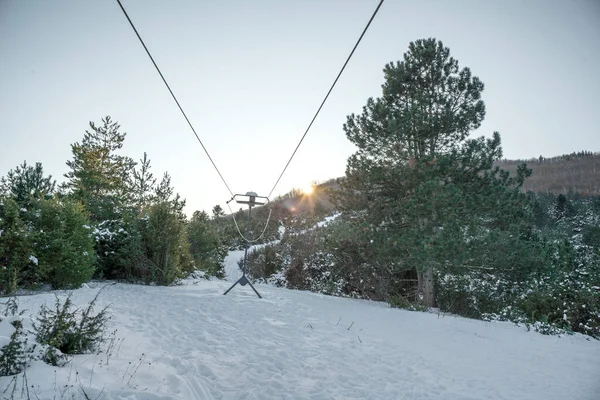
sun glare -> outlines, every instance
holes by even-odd
[[[304,194],[309,195],[313,192],[313,186],[311,185],[307,185],[302,189]]]

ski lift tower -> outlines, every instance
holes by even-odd
[[[238,284],[242,286],[249,285],[260,299],[262,297],[247,278],[247,257],[249,245],[248,235],[249,233],[251,217],[251,211],[253,207],[266,204],[270,201],[267,197],[259,196],[254,192],[248,192],[244,195],[240,194],[235,194],[229,202],[235,199],[238,204],[247,204],[249,208],[248,211],[248,221],[244,238],[245,244],[245,249],[243,265],[243,275],[223,294],[226,295]]]

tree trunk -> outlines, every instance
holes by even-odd
[[[419,299],[421,299],[423,304],[428,307],[434,307],[435,303],[435,287],[434,278],[433,267],[429,266],[425,271],[417,271],[418,285],[418,291]]]
[[[423,280],[423,297],[424,295],[423,301],[425,306],[430,307],[434,307],[435,303],[435,287],[433,267],[429,265],[424,273]]]

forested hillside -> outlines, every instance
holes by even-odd
[[[470,138],[469,133],[480,125],[485,116],[485,105],[481,97],[485,85],[466,68],[460,68],[448,49],[436,40],[419,40],[411,44],[402,61],[386,65],[381,97],[368,99],[360,115],[350,114],[343,128],[348,138],[359,150],[348,159],[346,176],[318,187],[314,194],[298,197],[289,204],[294,210],[299,202],[325,204],[325,199],[333,204],[328,223],[296,227],[290,224],[281,241],[256,249],[250,256],[250,274],[257,279],[288,287],[337,295],[382,300],[399,307],[418,309],[434,307],[473,318],[509,320],[525,324],[542,333],[576,331],[600,337],[600,197],[594,195],[597,155],[586,153],[537,161],[532,169],[523,162],[502,162],[501,135],[496,131],[491,138]],[[324,208],[295,215],[291,222],[323,219]],[[540,193],[528,190],[528,182],[537,182]]]
[[[569,193],[587,197],[600,195],[600,152],[581,151],[576,153],[547,157],[532,158],[525,160],[516,160],[504,159],[495,161],[493,165],[516,175],[518,166],[524,164],[532,170],[532,174],[524,180],[523,190],[538,193],[565,194]],[[340,188],[340,182],[344,181],[345,177],[338,177],[322,182],[315,183],[310,198],[304,198],[301,190],[297,189],[284,196],[289,204],[293,204],[296,209],[302,212],[308,211],[310,205],[316,205],[330,211],[335,209],[331,196],[332,192]],[[285,200],[277,199],[275,203]]]
[[[0,179],[0,293],[7,296],[21,289],[76,288],[92,278],[169,285],[188,275],[224,277],[223,261],[229,250],[242,249],[246,244],[237,231],[249,231],[250,238],[263,245],[249,254],[249,277],[289,288],[384,301],[396,307],[412,309],[438,309],[474,318],[510,320],[543,332],[576,331],[600,338],[600,197],[598,193],[598,154],[583,152],[573,155],[523,162],[502,160],[501,134],[495,131],[490,138],[469,136],[485,119],[484,84],[466,67],[461,68],[442,42],[432,39],[412,41],[402,60],[385,65],[381,96],[368,99],[360,114],[349,114],[342,129],[358,150],[347,161],[346,176],[315,185],[311,194],[295,190],[254,209],[250,228],[246,223],[246,209],[236,207],[230,215],[218,204],[208,213],[199,209],[187,217],[183,211],[185,201],[172,186],[168,172],[155,179],[148,154],[138,155],[139,162],[123,154],[126,135],[108,115],[98,125],[92,122],[80,141],[71,145],[72,158],[66,162],[70,169],[61,186],[38,164],[22,163]]]
[[[137,162],[129,157],[118,154],[124,145],[126,133],[122,132],[119,124],[107,116],[98,125],[91,121],[81,141],[71,145],[73,159],[65,161],[70,169],[63,184],[58,185],[51,175],[46,175],[40,162],[31,165],[26,162],[9,171],[0,181],[0,294],[11,294],[20,289],[36,289],[50,285],[54,289],[75,288],[93,278],[122,280],[131,282],[152,283],[167,285],[199,269],[214,276],[222,276],[222,262],[227,250],[205,212],[194,212],[189,220],[183,212],[185,201],[172,188],[170,176],[166,171],[159,181],[152,173],[150,160],[146,154]]]
[[[536,159],[524,160],[502,160],[495,164],[514,174],[519,164],[526,163],[533,172],[532,176],[526,179],[524,183],[524,190],[540,193],[566,194],[570,192],[585,196],[600,196],[600,153],[587,151],[582,151],[575,153],[546,158],[542,156]]]

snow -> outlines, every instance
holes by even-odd
[[[258,299],[249,286],[237,286],[226,296],[222,295],[232,282],[203,280],[172,287],[114,284],[106,286],[99,298],[97,309],[110,304],[109,332],[115,332],[112,351],[76,356],[63,368],[52,367],[36,360],[26,372],[32,398],[48,399],[63,398],[85,398],[81,393],[82,387],[89,398],[102,400],[181,399],[473,399],[595,399],[600,388],[600,342],[581,335],[545,336],[507,322],[486,322],[433,313],[413,312],[390,308],[382,303],[339,298],[259,284],[254,285],[264,298]],[[19,309],[38,310],[41,303],[54,304],[54,293],[19,297]],[[85,288],[72,291],[73,303],[81,307],[94,298],[101,285],[91,281]],[[236,280],[240,273],[236,263],[244,251],[233,251],[227,258],[226,269],[230,280]],[[8,387],[13,377],[1,377],[0,390]],[[63,298],[67,292],[54,292]]]
[[[340,213],[336,213],[332,215],[324,218],[324,220],[317,223],[318,228],[319,227],[322,227],[327,225],[331,222],[337,218],[342,214]]]
[[[35,264],[36,265],[38,265],[38,260],[35,256],[31,255],[30,254],[29,260]]]
[[[242,271],[238,266],[237,261],[244,257],[244,250],[235,250],[229,252],[224,261],[227,280],[234,282],[238,280],[242,275]],[[257,246],[251,246],[248,251],[249,252]]]

